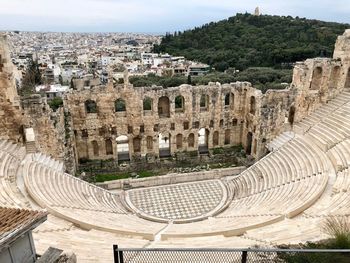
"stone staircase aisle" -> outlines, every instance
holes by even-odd
[[[279,149],[281,147],[286,143],[288,142],[295,137],[295,133],[291,131],[288,131],[284,132],[279,135],[274,139],[267,145],[268,150],[272,152]]]

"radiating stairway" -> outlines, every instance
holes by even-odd
[[[273,151],[278,149],[283,146],[283,145],[289,141],[294,138],[295,135],[294,132],[290,131],[287,131],[282,133],[270,142],[267,146],[267,149],[268,147],[269,151]]]

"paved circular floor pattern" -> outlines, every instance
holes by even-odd
[[[200,220],[216,213],[223,207],[227,198],[227,193],[226,188],[220,180],[210,180],[208,181],[204,181],[161,186],[130,190],[126,192],[126,201],[131,208],[140,216],[144,218],[156,221],[167,221],[182,222]]]

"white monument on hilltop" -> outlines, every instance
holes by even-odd
[[[256,7],[254,13],[255,16],[260,16],[260,11],[259,7]]]

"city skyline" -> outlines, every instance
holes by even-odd
[[[1,0],[0,18],[1,30],[40,31],[65,32],[128,32],[151,33],[161,33],[186,30],[213,21],[218,21],[239,13],[249,12],[253,13],[256,6],[260,7],[262,14],[277,15],[288,15],[335,22],[350,23],[350,9],[345,0],[331,1],[303,1],[299,0],[291,2],[271,0],[265,1],[256,1],[248,0],[243,2],[223,0],[219,3],[207,0],[171,1],[150,0],[150,1],[133,0],[126,2],[118,0],[76,0],[72,1],[62,0],[55,4],[42,0],[35,0],[29,1],[21,0],[5,1]]]

